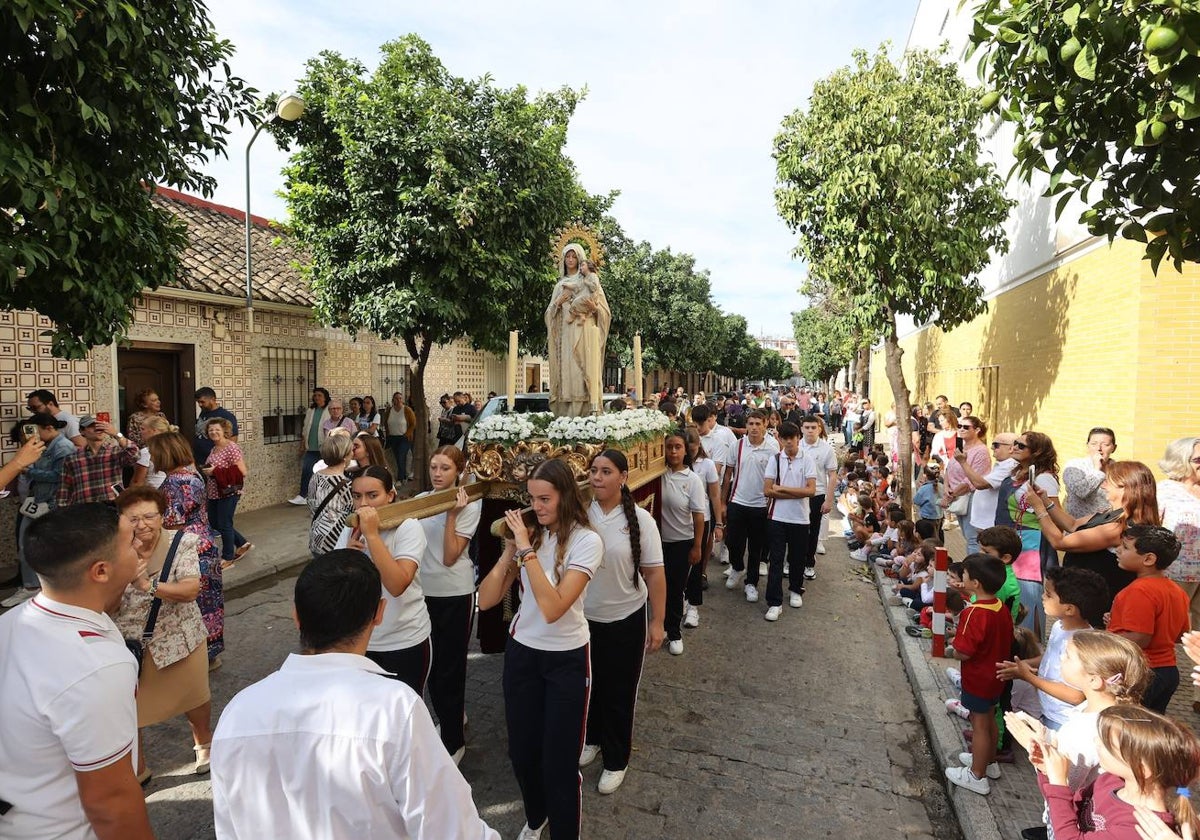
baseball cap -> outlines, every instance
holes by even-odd
[[[79,417],[79,428],[82,429],[94,425],[97,421],[94,416],[85,414]]]

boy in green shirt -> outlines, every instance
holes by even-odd
[[[995,526],[978,531],[977,535],[980,551],[998,558],[1004,564],[1006,572],[1005,582],[996,593],[996,597],[1010,609],[1014,622],[1018,622],[1018,612],[1020,608],[1019,583],[1011,565],[1022,550],[1022,544],[1019,536],[1013,528],[1006,526]]]

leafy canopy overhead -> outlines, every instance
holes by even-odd
[[[970,38],[980,54],[979,72],[994,89],[983,97],[982,104],[1016,126],[1015,170],[1027,182],[1035,170],[1049,174],[1048,195],[1060,195],[1056,211],[1060,216],[1071,196],[1080,197],[1088,207],[1080,219],[1093,234],[1114,238],[1117,233],[1147,243],[1147,255],[1156,271],[1165,255],[1179,268],[1184,261],[1200,261],[1200,52],[1200,3],[1195,0],[988,0],[972,3],[975,24]]]
[[[982,287],[975,275],[988,263],[990,249],[1003,250],[1008,246],[1001,227],[1010,206],[992,166],[979,160],[977,94],[963,83],[953,65],[928,52],[910,52],[898,68],[881,48],[873,57],[861,50],[854,53],[855,66],[842,68],[816,84],[807,111],[799,110],[785,118],[775,142],[778,185],[775,202],[782,218],[800,235],[795,253],[807,260],[812,273],[845,294],[850,316],[858,328],[872,338],[881,335],[896,313],[910,314],[920,323],[936,318],[945,330],[972,319],[982,308]]]
[[[481,347],[501,352],[510,329],[545,333],[539,326],[553,280],[549,249],[553,234],[581,204],[573,167],[563,153],[568,122],[581,96],[568,88],[531,97],[523,87],[500,89],[486,76],[471,81],[450,74],[420,37],[410,35],[384,45],[378,68],[371,74],[363,63],[326,51],[310,62],[298,90],[309,106],[303,119],[276,130],[300,144],[285,171],[287,201],[296,234],[311,255],[309,272],[319,318],[330,324],[404,340],[415,357],[427,355],[429,345],[465,336]]]
[[[252,91],[229,71],[230,43],[217,38],[201,0],[7,0],[0,4],[0,51],[4,68],[0,102],[0,308],[36,310],[54,321],[53,352],[62,357],[81,357],[91,346],[109,343],[126,333],[137,297],[174,277],[187,234],[184,225],[153,206],[144,184],[166,184],[209,195],[216,183],[198,168],[216,154],[224,154],[229,120],[246,116],[253,103]]]

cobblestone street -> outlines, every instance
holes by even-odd
[[[959,836],[876,590],[851,572],[842,541],[832,540],[802,609],[788,609],[776,624],[762,621],[765,604],[746,604],[741,594],[725,590],[719,566],[710,568],[712,582],[699,628],[685,632],[686,653],[676,658],[663,651],[649,658],[642,681],[634,756],[625,784],[613,797],[596,794],[599,761],[584,771],[584,837],[604,840],[619,838],[795,838],[824,837],[953,838]],[[473,654],[468,673],[468,749],[461,767],[485,819],[508,840],[524,824],[518,792],[506,755],[499,657]],[[236,690],[274,669],[297,642],[290,616],[293,577],[274,577],[232,599],[228,605],[225,665],[213,678],[215,715]],[[182,719],[152,729],[145,738],[154,779],[149,788],[150,813],[158,837],[178,839],[213,837],[209,780],[188,775],[190,740]]]

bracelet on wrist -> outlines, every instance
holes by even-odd
[[[156,597],[157,590],[159,585],[159,581],[157,577],[150,581],[150,584],[148,592],[152,597]]]

